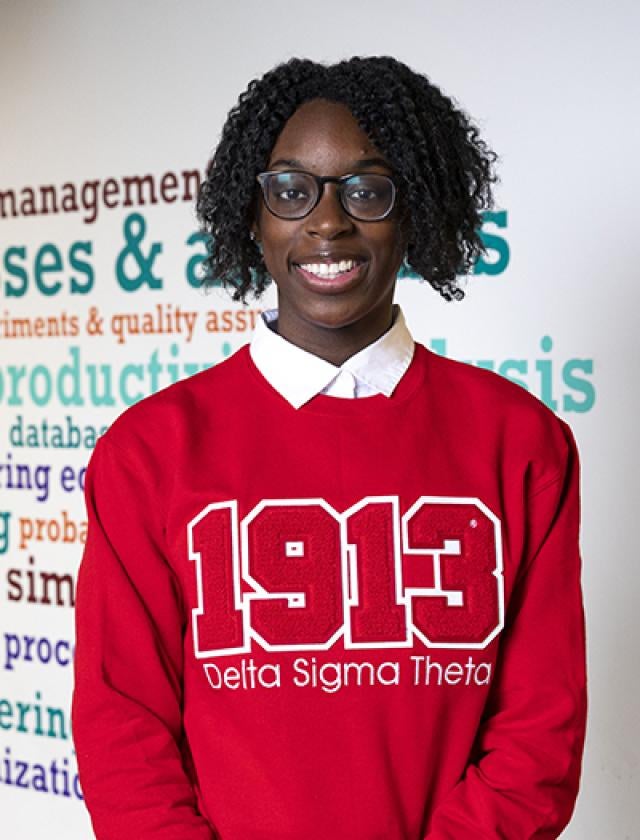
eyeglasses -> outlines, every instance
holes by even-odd
[[[322,177],[301,171],[267,171],[256,176],[261,187],[266,207],[274,215],[285,220],[299,220],[310,214],[322,198],[325,183],[336,183],[338,196],[342,207],[349,216],[362,221],[378,221],[387,217],[393,208],[397,192],[395,184],[390,176],[374,173],[351,174],[338,177]]]

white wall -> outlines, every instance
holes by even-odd
[[[425,343],[445,341],[447,354],[464,360],[524,360],[528,387],[540,396],[548,370],[558,413],[572,424],[582,455],[584,583],[589,636],[590,718],[582,790],[566,840],[638,837],[640,818],[637,792],[639,675],[637,645],[639,631],[637,549],[633,536],[640,475],[635,425],[639,405],[633,379],[638,358],[637,190],[640,185],[637,54],[640,8],[632,2],[563,4],[546,0],[535,2],[369,2],[364,6],[331,0],[315,5],[272,0],[268,3],[160,2],[32,2],[0,2],[0,190],[204,167],[227,113],[248,80],[294,54],[329,61],[355,54],[392,54],[428,75],[473,114],[502,158],[498,204],[508,215],[505,229],[486,228],[508,242],[510,257],[506,271],[472,278],[463,304],[446,304],[429,288],[410,280],[401,281],[398,295],[416,337]],[[74,774],[71,739],[36,734],[34,705],[68,708],[71,686],[70,666],[8,658],[24,635],[64,642],[72,639],[72,609],[27,601],[29,571],[75,575],[82,544],[52,540],[56,525],[45,525],[44,539],[18,539],[35,519],[83,521],[82,493],[60,487],[62,467],[82,468],[90,450],[12,446],[9,432],[20,414],[26,423],[61,423],[68,414],[77,425],[106,425],[125,406],[64,405],[54,390],[49,400],[23,387],[29,374],[44,389],[47,374],[71,363],[75,346],[79,365],[109,364],[115,376],[129,363],[148,364],[155,350],[161,362],[215,362],[247,340],[248,332],[206,333],[205,311],[239,308],[219,293],[206,297],[185,282],[184,266],[197,249],[184,243],[196,226],[190,205],[175,203],[142,208],[147,225],[145,253],[155,241],[164,245],[156,264],[164,288],[126,293],[115,280],[115,261],[123,243],[123,222],[136,208],[103,210],[94,224],[83,222],[81,213],[0,220],[0,317],[79,316],[78,337],[0,339],[0,777],[6,757],[59,768]],[[53,823],[56,837],[90,838],[89,821],[78,799],[0,784],[3,837],[37,838]],[[107,327],[113,313],[150,311],[160,302],[199,312],[193,340],[149,335],[119,345]],[[96,277],[90,294],[70,294],[70,274],[85,282],[87,277],[68,267],[68,249],[76,241],[89,242]],[[50,491],[7,489],[6,463],[49,466]],[[44,283],[64,282],[60,292],[45,296],[35,286],[33,261],[45,242],[62,249],[63,270],[43,275]],[[29,286],[25,295],[7,296],[7,250],[22,246]],[[91,336],[83,329],[92,305],[105,319],[106,335]],[[28,371],[12,400],[10,369],[25,365]],[[588,402],[567,375],[575,366],[592,397]]]

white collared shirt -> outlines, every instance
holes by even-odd
[[[380,394],[390,397],[410,364],[414,354],[414,342],[398,304],[393,305],[393,325],[377,340],[348,359],[339,367],[289,342],[268,326],[277,320],[278,309],[266,310],[258,321],[250,346],[252,360],[265,379],[295,408],[299,408],[318,394],[347,398],[357,398]]]

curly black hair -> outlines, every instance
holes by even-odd
[[[485,250],[479,235],[481,211],[493,205],[492,185],[497,179],[494,170],[496,155],[480,137],[477,128],[466,115],[427,78],[392,57],[352,57],[331,66],[296,57],[273,68],[261,78],[252,80],[228,115],[221,138],[207,169],[197,200],[197,215],[203,232],[209,235],[209,253],[202,265],[204,287],[220,283],[233,290],[233,299],[245,302],[250,291],[259,298],[270,281],[261,253],[250,234],[258,188],[255,175],[265,170],[273,147],[287,120],[303,102],[320,98],[346,104],[363,130],[388,160],[398,183],[408,227],[407,264],[448,300],[465,297],[456,277],[468,273],[476,259]]]

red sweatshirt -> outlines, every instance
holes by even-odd
[[[126,411],[99,441],[87,472],[88,540],[78,579],[76,675],[72,722],[83,789],[98,840],[458,840],[556,838],[570,818],[578,786],[585,721],[584,626],[580,588],[578,456],[570,428],[532,395],[495,374],[438,356],[417,344],[413,362],[390,399],[381,395],[355,401],[320,395],[296,411],[265,381],[245,347],[223,363],[146,399]]]

